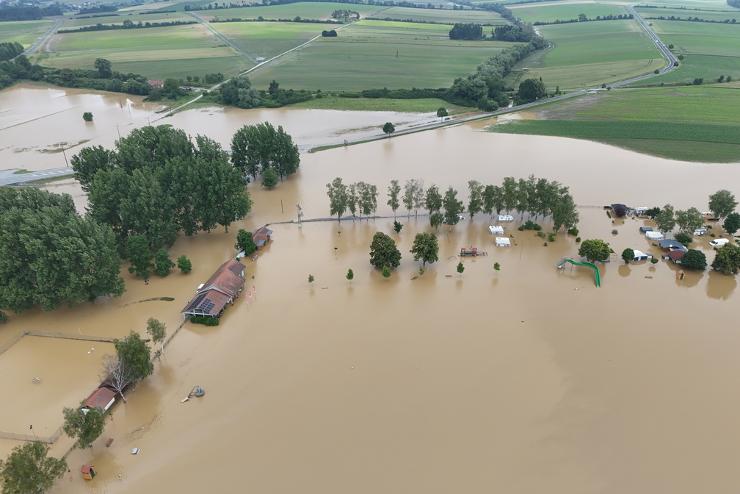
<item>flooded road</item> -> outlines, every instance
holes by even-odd
[[[577,268],[555,269],[559,258],[577,255],[575,239],[562,234],[546,246],[533,233],[511,230],[515,245],[508,249],[495,248],[483,216],[439,231],[440,260],[421,275],[409,252],[415,233],[428,230],[426,218],[403,219],[404,229],[396,238],[403,256],[400,268],[387,280],[369,268],[368,247],[375,231],[391,232],[392,220],[351,221],[273,226],[273,241],[247,269],[247,294],[226,312],[218,328],[185,324],[148,380],[139,385],[126,404],[115,408],[103,435],[90,450],[72,452],[68,458],[71,470],[52,492],[231,492],[238,484],[256,492],[285,493],[472,492],[543,493],[731,493],[736,489],[736,460],[740,455],[740,375],[737,277],[691,272],[681,281],[674,266],[664,263],[625,266],[616,258],[602,268],[602,288],[595,288],[591,272]],[[607,239],[617,254],[628,246],[658,254],[638,232],[641,220],[613,223],[598,206],[613,202],[705,208],[708,194],[725,187],[740,195],[740,167],[679,163],[589,142],[545,137],[491,134],[464,125],[303,156],[300,172],[271,192],[251,187],[254,211],[226,234],[221,230],[178,240],[171,250],[172,258],[186,253],[193,261],[193,273],[152,279],[149,286],[125,273],[127,291],[121,298],[45,313],[35,310],[15,317],[0,329],[0,347],[31,327],[67,333],[116,337],[143,330],[149,316],[163,320],[171,333],[180,323],[179,309],[222,261],[232,256],[235,230],[294,218],[296,202],[308,217],[329,216],[324,185],[336,176],[378,185],[380,213],[389,214],[384,191],[390,179],[424,178],[426,185],[455,186],[464,198],[467,179],[496,184],[505,176],[524,177],[531,173],[567,184],[580,208],[580,237]],[[204,120],[197,110],[178,115],[188,132],[205,132],[223,142],[231,138],[229,117],[214,115]],[[486,250],[489,256],[464,260],[464,274],[455,272],[460,247],[474,245]],[[92,483],[80,479],[79,466],[90,461],[100,473]],[[196,383],[206,388],[206,397],[180,403]],[[90,390],[76,383],[66,388],[83,399]],[[696,242],[712,261],[713,256],[705,239]],[[71,357],[68,365],[92,373]],[[61,455],[68,445],[62,442],[52,450]],[[54,187],[75,192],[70,182]],[[315,131],[309,118],[303,135]],[[344,279],[348,268],[354,271],[354,281]]]

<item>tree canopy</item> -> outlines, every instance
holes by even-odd
[[[330,202],[330,215],[336,215],[339,222],[341,222],[341,216],[347,211],[349,199],[348,189],[346,185],[343,183],[341,178],[337,177],[331,183],[327,184],[327,192]]]
[[[590,239],[588,240],[584,240],[581,244],[578,252],[580,256],[585,257],[589,262],[599,261],[604,262],[610,257],[611,249],[608,243],[599,239]]]
[[[428,263],[433,263],[437,261],[439,248],[436,235],[429,233],[418,233],[415,237],[411,250],[415,261],[422,261],[422,268]]]
[[[689,269],[698,270],[703,270],[706,268],[707,264],[706,256],[702,251],[694,249],[689,249],[685,254],[681,260],[680,264],[685,267]]]
[[[251,175],[254,179],[259,174],[264,174],[271,168],[282,179],[296,172],[300,163],[300,158],[297,146],[290,135],[285,132],[281,125],[275,128],[269,121],[255,125],[248,125],[241,128],[234,134],[231,144],[231,160],[234,166],[240,170],[245,175]]]
[[[116,351],[117,357],[125,370],[126,377],[130,383],[136,382],[150,375],[153,371],[153,365],[151,361],[151,357],[150,350],[146,342],[142,339],[138,333],[132,331],[127,337],[121,340],[116,340],[114,344]]]
[[[675,221],[681,232],[692,235],[695,230],[702,227],[704,219],[701,213],[698,209],[692,207],[686,210],[678,210],[675,214]]]
[[[451,187],[448,187],[443,199],[444,213],[444,223],[448,225],[455,225],[459,222],[461,213],[465,210],[462,201],[457,199],[457,191]]]
[[[109,227],[89,218],[82,218],[76,212],[70,195],[59,195],[32,188],[15,189],[11,188],[0,188],[0,285],[0,307],[18,312],[38,305],[45,310],[51,310],[63,304],[75,304],[106,295],[120,295],[125,288],[119,275],[120,261],[116,246],[115,236]]]
[[[712,268],[717,271],[724,274],[731,275],[737,274],[740,269],[740,246],[731,244],[727,244],[717,249],[715,258],[712,264]]]
[[[655,217],[655,221],[658,228],[662,233],[667,233],[673,230],[676,224],[675,216],[675,212],[673,206],[669,204],[666,204]]]
[[[36,441],[26,443],[20,446],[15,447],[4,462],[0,461],[0,482],[3,494],[42,494],[52,487],[56,479],[60,478],[68,468],[65,460],[46,456],[50,447],[40,442]]]
[[[242,175],[228,162],[228,157],[219,144],[205,136],[197,136],[193,144],[184,131],[166,126],[149,127],[133,130],[130,135],[119,140],[114,150],[106,150],[98,146],[84,149],[71,160],[75,175],[89,195],[89,215],[100,222],[110,225],[118,237],[121,246],[125,246],[127,238],[132,235],[143,235],[152,250],[172,245],[179,230],[190,236],[200,230],[209,231],[220,225],[226,228],[233,222],[244,217],[250,210],[251,202],[243,184]]]
[[[709,208],[719,219],[724,218],[734,211],[738,204],[733,194],[727,190],[720,190],[709,196]]]
[[[105,418],[101,410],[97,408],[88,409],[84,411],[79,408],[63,408],[64,421],[63,430],[70,437],[76,439],[77,446],[84,449],[92,446],[92,443],[102,434],[105,423]]]
[[[537,79],[529,78],[531,79],[526,79],[520,83],[517,93],[516,99],[519,104],[532,102],[546,96],[546,89],[544,84],[541,79]]]
[[[394,269],[400,265],[401,253],[397,248],[395,243],[391,237],[381,232],[376,232],[373,238],[370,248],[370,262],[376,269],[383,269],[385,268]]]
[[[732,212],[726,216],[725,220],[723,224],[723,227],[729,234],[734,235],[740,228],[740,213]]]

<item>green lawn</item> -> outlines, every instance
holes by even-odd
[[[294,105],[295,108],[328,109],[360,111],[386,111],[423,113],[430,112],[436,112],[438,108],[443,107],[447,109],[450,114],[460,113],[472,110],[468,108],[452,105],[442,100],[434,98],[412,99],[363,98],[348,98],[331,96],[311,100]]]
[[[42,64],[64,68],[92,68],[96,58],[105,58],[111,60],[114,70],[129,70],[153,78],[162,79],[170,77],[181,77],[185,75],[203,75],[208,72],[222,72],[226,74],[234,74],[248,67],[247,62],[230,48],[225,46],[200,24],[174,27],[57,34],[52,41],[52,52],[41,54],[38,58]]]
[[[27,47],[32,44],[40,36],[51,27],[52,21],[44,20],[38,20],[36,21],[24,21],[0,22],[0,42],[18,42]]]
[[[682,19],[691,18],[696,18],[717,21],[722,21],[736,19],[737,22],[740,22],[740,9],[733,11],[704,10],[669,8],[657,8],[637,7],[636,10],[646,19],[661,17],[674,17]]]
[[[456,23],[475,23],[487,25],[500,25],[508,23],[500,15],[494,12],[474,10],[427,9],[404,7],[392,7],[384,9],[372,16],[375,18],[397,20],[410,20],[420,22],[433,22],[453,24]]]
[[[453,41],[448,38],[449,25],[394,22],[389,21],[360,21],[340,31],[338,38],[321,38],[304,48],[288,55],[250,76],[258,87],[264,87],[273,79],[279,81],[282,87],[330,90],[358,90],[372,88],[436,88],[449,86],[455,78],[469,74],[483,61],[511,44],[487,41]]]
[[[383,7],[370,5],[326,2],[298,2],[289,4],[209,10],[202,10],[197,13],[208,19],[216,18],[225,19],[232,18],[255,19],[261,16],[265,19],[292,19],[297,16],[306,19],[331,19],[332,12],[336,10],[350,10],[360,13],[364,18],[383,9]]]
[[[622,6],[611,4],[599,3],[567,4],[569,3],[557,4],[550,4],[540,6],[535,3],[531,4],[512,5],[510,8],[514,15],[528,22],[552,22],[556,20],[568,20],[578,18],[579,14],[584,14],[589,18],[594,18],[600,16],[626,14],[625,10]]]
[[[326,25],[322,24],[283,22],[222,22],[211,24],[214,28],[235,44],[239,49],[253,57],[270,58],[297,46],[320,34],[322,30],[328,29]]]
[[[612,144],[650,154],[689,161],[727,162],[740,161],[740,89],[727,86],[702,86],[696,87],[634,89],[614,90],[545,106],[538,113],[539,120],[523,120],[492,127],[495,132],[549,135],[587,139]]]
[[[542,78],[546,86],[553,89],[557,86],[562,90],[594,86],[650,72],[664,65],[664,61],[654,46],[634,20],[618,20],[542,26],[538,28],[545,38],[554,45],[551,49],[537,52],[520,63],[510,77],[509,82],[514,85],[524,78]]]
[[[666,44],[674,44],[674,53],[683,55],[684,59],[680,64],[678,69],[668,74],[649,80],[650,84],[662,82],[689,82],[696,78],[702,78],[706,81],[715,80],[721,75],[729,75],[736,79],[740,78],[740,24],[736,25],[673,21],[652,21],[655,30]]]

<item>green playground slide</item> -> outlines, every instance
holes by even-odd
[[[567,263],[571,264],[575,266],[582,266],[591,268],[594,272],[594,278],[596,287],[600,287],[601,282],[600,277],[600,273],[598,267],[594,263],[577,261],[569,258],[564,258],[558,263],[557,267],[561,268]]]

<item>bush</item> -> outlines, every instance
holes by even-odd
[[[651,258],[650,262],[653,264],[657,264],[659,262],[658,259],[653,257],[654,258]]]
[[[554,242],[556,240],[556,236],[555,233],[549,233],[547,237],[549,243],[550,242]]]
[[[192,268],[192,264],[188,257],[182,254],[177,260],[177,266],[183,274],[187,274],[191,272]]]
[[[242,229],[241,229],[237,232],[236,243],[235,247],[239,250],[245,252],[245,256],[249,256],[254,253],[257,249],[257,247],[253,240],[252,232]]]
[[[707,267],[707,262],[705,254],[701,251],[693,249],[689,249],[681,260],[680,264],[684,267],[694,270],[703,270]]]
[[[277,184],[279,178],[277,173],[273,167],[269,167],[264,171],[262,179],[262,183],[266,188],[270,189],[274,188]]]
[[[536,233],[537,237],[542,238],[544,239],[546,235],[545,234],[543,231],[537,231]]]
[[[164,277],[170,274],[171,270],[175,265],[170,259],[168,254],[165,249],[159,249],[156,253],[154,257],[154,271],[159,277]]]
[[[581,241],[581,237],[576,237],[576,240],[575,238],[576,243],[580,243]]]
[[[207,326],[218,326],[220,321],[219,318],[210,316],[191,316],[189,321],[195,324],[201,324]]]
[[[89,122],[93,121],[93,114],[90,112],[84,112],[83,115],[83,119],[85,122]]]
[[[574,227],[571,228],[567,230],[567,232],[569,235],[577,237],[579,233],[579,232],[578,228]]]
[[[520,231],[529,230],[539,231],[543,228],[538,224],[530,220],[528,220],[518,228]]]
[[[693,240],[692,236],[687,233],[683,232],[680,232],[675,235],[675,240],[681,243],[686,246],[688,246]]]

